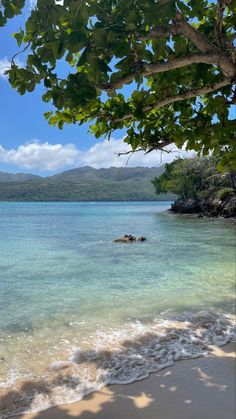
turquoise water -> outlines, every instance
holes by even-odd
[[[234,312],[235,262],[235,226],[233,220],[215,219],[200,219],[196,217],[184,217],[165,212],[171,203],[143,203],[0,203],[0,346],[1,372],[0,382],[4,388],[8,388],[19,379],[26,377],[44,376],[49,366],[56,362],[74,362],[79,351],[101,348],[115,349],[125,337],[152,332],[167,322],[192,320],[192,316],[198,316],[200,311],[220,316]],[[114,239],[124,234],[145,235],[148,242],[127,244],[113,243]],[[79,398],[79,388],[72,394],[71,401]],[[126,371],[125,381],[133,380]],[[80,365],[80,377],[85,374]]]

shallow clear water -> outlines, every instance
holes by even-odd
[[[235,226],[233,220],[215,219],[204,219],[174,215],[164,211],[171,205],[167,203],[0,203],[0,364],[1,368],[0,387],[10,387],[16,378],[43,376],[53,362],[71,360],[78,351],[99,347],[112,349],[123,339],[135,331],[135,335],[154,330],[157,322],[174,321],[184,315],[184,321],[200,312],[213,312],[221,315],[234,312],[235,270]],[[113,243],[114,239],[124,234],[145,235],[148,242],[127,244]],[[83,374],[80,366],[80,379]],[[74,392],[72,399],[76,399]]]

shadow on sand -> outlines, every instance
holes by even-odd
[[[112,385],[92,394],[76,404],[58,406],[42,412],[26,415],[22,413],[14,417],[18,419],[27,417],[27,419],[71,419],[75,418],[84,419],[174,419],[235,419],[235,360],[232,351],[235,347],[231,344],[218,349],[217,355],[210,354],[207,358],[203,357],[191,360],[177,362],[174,367],[167,368],[157,373],[152,373],[147,380],[139,381],[129,385]],[[51,387],[45,381],[27,381],[17,390],[8,391],[5,395],[0,398],[0,417],[11,417],[6,415],[9,408],[20,407],[22,412],[30,409],[36,395],[47,395],[50,399]],[[60,381],[68,387],[68,391],[75,385],[69,379],[66,383],[58,373],[52,384],[60,385]],[[97,358],[90,361],[97,364],[97,359],[109,355],[102,352]],[[131,342],[125,341],[122,346],[130,346]],[[142,344],[144,339],[150,339],[150,334],[142,338]],[[140,346],[140,339],[133,343]]]

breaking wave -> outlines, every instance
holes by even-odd
[[[194,358],[205,355],[211,351],[214,346],[221,346],[235,339],[236,335],[234,319],[232,315],[211,312],[185,313],[174,318],[138,319],[125,322],[122,328],[114,330],[98,330],[88,343],[81,341],[80,347],[72,347],[68,360],[57,360],[47,367],[43,376],[19,378],[12,371],[7,382],[1,383],[0,392],[0,417],[4,419],[13,415],[29,411],[40,411],[56,405],[78,401],[87,395],[109,384],[125,384],[148,377],[151,373],[173,365],[176,360]]]

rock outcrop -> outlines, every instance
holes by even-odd
[[[148,240],[144,237],[142,236],[137,239],[137,240],[142,242]]]
[[[236,196],[232,196],[224,200],[221,200],[216,198],[201,200],[203,201],[190,199],[186,200],[179,199],[172,204],[170,211],[175,213],[184,214],[198,214],[199,216],[214,217],[219,217],[221,216],[227,218],[236,217]]]
[[[142,236],[138,238],[134,237],[136,236],[130,235],[124,235],[123,237],[115,239],[114,242],[117,243],[131,243],[135,241],[139,241],[143,242],[147,240],[146,238]]]
[[[178,200],[174,202],[171,206],[171,211],[176,213],[189,214],[195,214],[199,212],[200,212],[200,205],[198,201],[196,200],[190,199],[186,200],[178,199]]]

